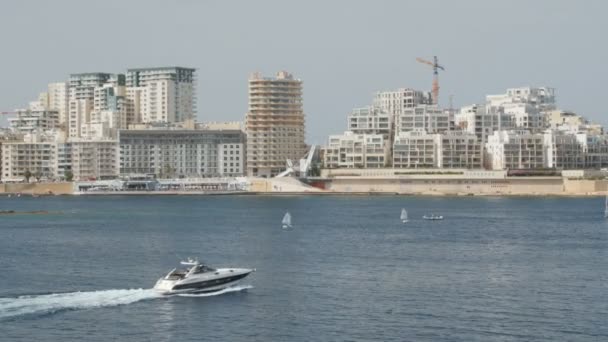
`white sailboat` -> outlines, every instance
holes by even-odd
[[[409,220],[408,221],[408,216],[407,212],[405,208],[403,208],[401,212],[401,214],[400,218],[403,223],[407,223]]]
[[[282,223],[283,230],[284,229],[292,228],[291,220],[291,216],[289,212],[287,212],[283,218]]]
[[[608,218],[608,193],[607,193],[605,201],[605,213],[604,211],[605,218]]]

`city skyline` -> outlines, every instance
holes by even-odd
[[[36,4],[38,11],[31,11],[31,2],[9,4],[0,16],[0,27],[6,32],[26,19],[33,23],[18,36],[5,38],[5,51],[18,51],[5,55],[2,71],[8,81],[0,83],[0,107],[3,111],[24,108],[48,83],[65,81],[70,73],[99,71],[122,72],[129,68],[163,65],[181,65],[197,69],[198,120],[203,121],[242,121],[247,110],[247,76],[254,71],[271,74],[279,70],[287,70],[303,81],[303,101],[307,124],[307,143],[326,143],[328,135],[342,130],[348,113],[354,108],[368,105],[375,92],[406,87],[431,91],[432,70],[416,62],[415,57],[431,58],[435,54],[447,70],[440,75],[440,106],[448,107],[448,95],[454,95],[454,107],[483,102],[485,95],[499,93],[506,88],[524,86],[549,86],[557,89],[558,107],[575,111],[601,124],[608,124],[603,114],[601,81],[608,73],[608,68],[599,62],[607,57],[607,51],[598,44],[607,25],[599,18],[608,6],[602,2],[589,2],[582,6],[565,2],[512,2],[505,4],[477,2],[452,3],[340,2],[325,4],[321,13],[315,4],[287,4],[280,2],[240,3],[238,12],[220,2],[200,4],[188,0],[177,3],[183,10],[179,19],[158,20],[168,9],[175,10],[174,5],[160,2],[147,3],[147,20],[134,24],[130,18],[143,3],[110,1],[102,5],[65,1]],[[94,10],[99,18],[113,18],[113,25],[87,26],[86,12]],[[107,44],[96,44],[99,38],[116,37]],[[82,33],[72,31],[72,27],[86,27]],[[131,30],[139,35],[119,34]],[[509,25],[509,17],[518,25]],[[56,51],[52,46],[67,47]]]

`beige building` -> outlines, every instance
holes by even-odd
[[[380,134],[356,134],[353,132],[346,132],[341,135],[331,135],[329,138],[329,145],[323,149],[324,168],[381,168],[387,166],[389,154],[389,145],[387,140]]]
[[[72,172],[75,180],[108,179],[116,178],[119,174],[119,154],[118,141],[114,140],[88,140],[74,139],[70,141],[71,151]]]
[[[56,177],[57,163],[57,143],[51,138],[35,134],[28,134],[21,140],[14,140],[2,141],[1,147],[2,165],[1,169],[3,181],[20,181],[24,180],[28,170],[33,180],[37,177],[49,179]]]
[[[281,71],[273,78],[262,77],[259,73],[252,74],[249,80],[249,109],[246,115],[247,149],[247,172],[248,176],[272,177],[285,170],[287,160],[297,161],[306,154],[305,135],[305,118],[302,101],[302,81],[294,78],[289,72]]]

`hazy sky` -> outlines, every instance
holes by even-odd
[[[556,88],[560,108],[575,110],[603,124],[608,124],[604,100],[608,78],[607,1],[333,1],[197,1],[193,0],[137,1],[120,0],[88,1],[3,1],[0,12],[1,58],[0,111],[26,107],[49,82],[66,80],[70,73],[89,72],[125,72],[127,68],[172,65],[198,68],[198,118],[204,121],[222,121],[243,120],[247,107],[247,77],[254,70],[271,76],[278,70],[287,70],[304,81],[304,107],[307,118],[307,142],[324,143],[328,134],[343,132],[346,127],[346,116],[352,108],[370,104],[374,91],[408,87],[430,90],[432,75],[430,68],[416,62],[415,58],[437,56],[446,69],[440,76],[440,104],[447,107],[449,93],[457,106],[483,101],[485,94],[502,93],[507,87],[548,85]]]

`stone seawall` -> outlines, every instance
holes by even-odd
[[[573,180],[560,177],[511,177],[503,179],[409,179],[383,178],[354,178],[340,178],[328,179],[324,184],[326,191],[341,193],[383,193],[437,195],[597,195],[607,191],[607,180]]]
[[[59,182],[55,183],[12,183],[0,184],[0,193],[18,193],[27,194],[46,195],[51,194],[58,195],[73,194],[73,183],[69,182]]]

